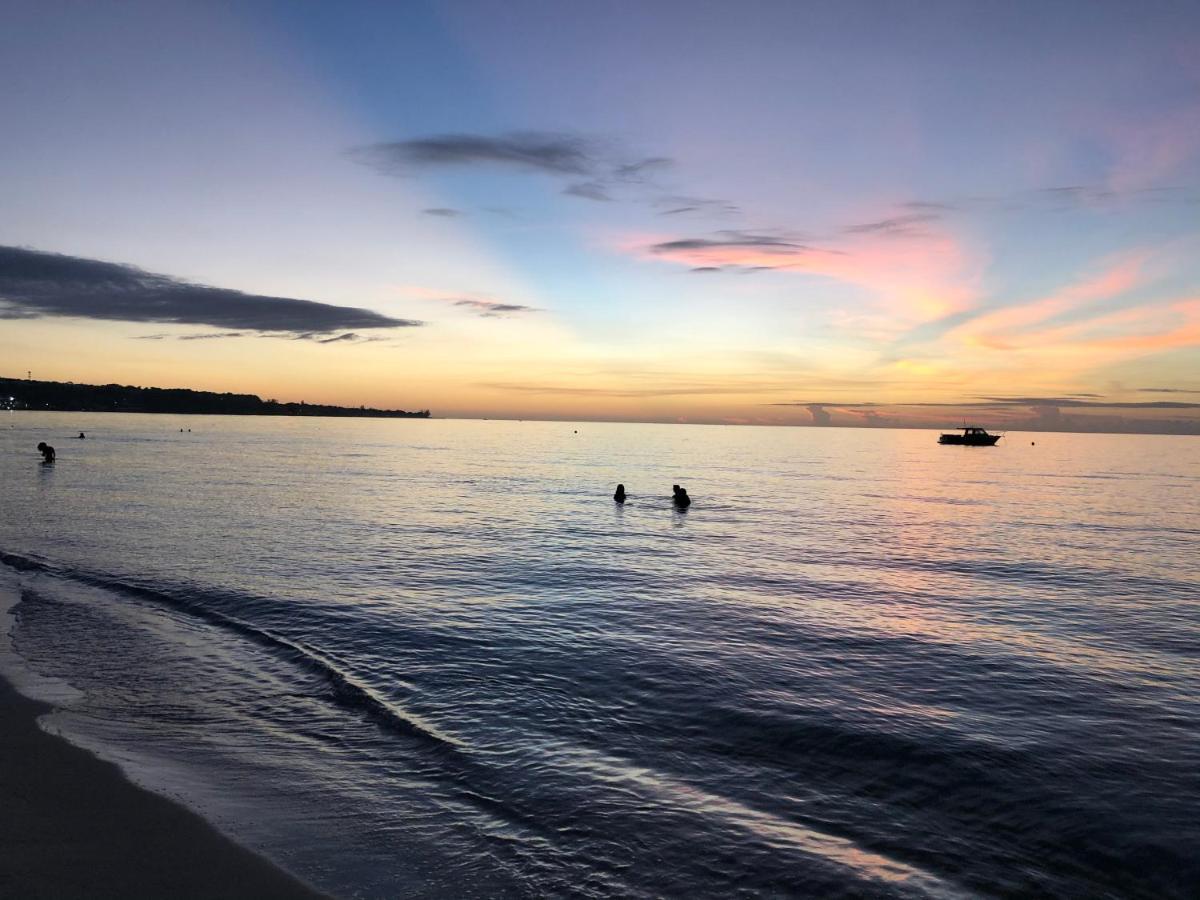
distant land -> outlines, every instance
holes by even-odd
[[[281,403],[274,399],[264,400],[253,394],[220,393],[179,388],[134,387],[114,384],[95,385],[8,378],[0,378],[0,407],[22,410],[187,414],[396,418],[430,418],[430,410],[413,411],[376,409],[365,407],[345,407],[301,402]]]

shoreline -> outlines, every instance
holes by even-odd
[[[127,779],[118,766],[41,729],[37,719],[55,709],[52,704],[26,697],[3,672],[0,676],[0,810],[0,896],[29,898],[106,898],[155,897],[194,898],[233,897],[311,900],[327,897],[259,855],[228,838],[198,814]]]

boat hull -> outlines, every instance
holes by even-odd
[[[967,436],[952,434],[942,434],[939,438],[939,444],[948,445],[975,446],[995,446],[1001,435],[971,436]]]

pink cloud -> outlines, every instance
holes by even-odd
[[[866,233],[835,248],[813,246],[784,237],[727,231],[710,238],[686,239],[640,238],[623,241],[623,250],[648,258],[702,270],[733,268],[742,270],[767,269],[825,277],[869,290],[876,297],[878,307],[904,325],[927,321],[972,307],[980,293],[982,263],[963,241],[952,234],[927,226],[920,235],[895,236],[891,234]]]
[[[1200,346],[1200,298],[1173,301],[1153,307],[1124,310],[1091,322],[1090,334],[1080,336],[1077,345],[1094,352],[1156,352],[1190,346]]]
[[[1007,307],[977,318],[958,329],[969,344],[995,349],[1013,349],[1028,343],[1025,333],[1036,324],[1096,301],[1118,297],[1135,289],[1142,283],[1142,271],[1149,253],[1140,250],[1110,265],[1098,274],[1086,277],[1049,295],[1024,304]]]
[[[1113,312],[1083,321],[1065,324],[1023,334],[1019,346],[1005,346],[1005,350],[1019,350],[1026,369],[1035,368],[1045,376],[1052,372],[1059,380],[1070,378],[1073,373],[1090,370],[1123,359],[1134,358],[1186,347],[1200,346],[1200,298],[1190,298],[1166,301]]]

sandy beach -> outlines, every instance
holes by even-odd
[[[120,898],[143,897],[202,898],[314,898],[322,896],[251,852],[224,837],[200,817],[166,799],[135,786],[115,766],[40,730],[35,719],[51,708],[21,696],[8,682],[0,680],[0,861],[0,896],[27,898]]]

